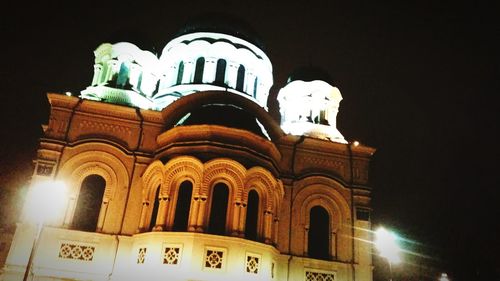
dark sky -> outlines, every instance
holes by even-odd
[[[412,251],[427,256],[416,259],[414,254],[408,254],[407,262],[395,270],[407,275],[416,268],[412,263],[422,264],[421,271],[446,270],[453,280],[499,280],[500,273],[499,242],[500,216],[498,166],[499,150],[494,137],[498,130],[499,59],[500,9],[491,2],[474,2],[413,0],[363,4],[358,1],[302,1],[298,2],[254,1],[244,4],[233,1],[178,1],[119,3],[84,3],[43,1],[35,6],[21,3],[3,5],[1,20],[2,47],[1,89],[0,188],[9,189],[25,186],[32,172],[31,163],[36,154],[36,144],[41,133],[40,124],[47,123],[48,111],[47,92],[80,91],[91,82],[93,69],[93,51],[103,42],[129,41],[144,49],[160,54],[164,46],[188,20],[205,13],[223,13],[248,23],[259,35],[274,66],[275,83],[272,94],[284,85],[287,75],[299,66],[311,64],[327,70],[344,97],[338,118],[338,127],[346,138],[377,148],[372,164],[373,225],[386,225],[415,243],[405,243]]]

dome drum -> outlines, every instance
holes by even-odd
[[[195,92],[214,89],[225,90],[241,95],[254,101],[263,107],[266,107],[269,90],[273,83],[272,72],[272,66],[266,55],[259,49],[250,43],[238,38],[225,34],[200,32],[200,33],[185,34],[169,42],[164,49],[159,62],[163,66],[159,89],[156,99],[160,100],[172,93],[178,93],[185,95]],[[189,85],[189,87],[179,87],[182,85]]]

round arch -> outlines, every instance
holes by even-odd
[[[226,181],[232,191],[233,199],[237,201],[241,201],[241,194],[244,187],[244,181],[246,170],[244,166],[237,162],[233,160],[224,158],[219,158],[208,161],[204,165],[204,169],[203,180],[200,192],[200,196],[208,196],[210,188],[218,181]]]
[[[144,172],[142,176],[143,186],[142,196],[143,201],[148,201],[155,200],[154,196],[156,192],[156,188],[161,185],[164,181],[164,166],[162,162],[158,160],[156,160],[149,165]]]
[[[351,250],[349,246],[351,243],[349,232],[352,221],[349,204],[341,192],[343,187],[340,183],[328,178],[315,176],[299,181],[296,186],[299,190],[292,203],[292,220],[294,220],[294,226],[298,229],[302,229],[302,231],[296,231],[293,236],[294,250],[298,253],[308,254],[308,235],[310,220],[310,212],[313,207],[318,206],[322,207],[328,214],[330,220],[329,231],[329,236],[330,256],[336,259],[347,260],[351,254]]]
[[[70,225],[73,217],[81,186],[85,178],[91,175],[99,175],[104,179],[106,184],[97,228],[99,232],[103,228],[104,218],[106,215],[109,203],[112,202],[119,190],[127,191],[119,188],[122,185],[128,188],[129,182],[129,174],[125,166],[121,160],[111,153],[104,151],[98,151],[86,151],[75,154],[62,164],[57,178],[66,181],[69,188],[68,193],[69,199],[68,210],[64,222],[65,225]]]
[[[196,158],[191,156],[180,156],[172,159],[167,162],[164,167],[164,180],[161,187],[160,196],[166,197],[171,195],[172,191],[176,189],[171,187],[178,187],[180,183],[186,180],[190,181],[193,185],[193,194],[199,194],[202,183],[204,168],[204,166],[202,162]]]
[[[215,91],[207,91],[203,92],[200,92],[195,95],[187,95],[177,100],[161,111],[165,121],[165,128],[169,129],[173,127],[183,116],[201,106],[211,104],[230,104],[236,106],[254,114],[255,118],[260,122],[269,136],[273,141],[277,140],[283,136],[284,134],[279,125],[270,115],[267,111],[254,102],[246,98],[229,92]]]

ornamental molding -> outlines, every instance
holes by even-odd
[[[336,281],[336,272],[327,271],[323,271],[311,269],[306,269],[305,272],[305,281]]]
[[[103,177],[106,182],[106,186],[103,198],[104,203],[112,200],[118,186],[119,180],[124,186],[128,186],[129,178],[128,172],[124,164],[115,156],[107,152],[91,150],[75,154],[75,155],[62,164],[60,178],[68,179],[71,183],[73,197],[76,197],[83,181],[87,176],[95,174]]]
[[[310,167],[320,167],[324,170],[328,170],[336,172],[344,178],[346,177],[346,164],[344,160],[336,160],[315,156],[311,156],[299,155],[297,160],[298,163],[302,163],[301,165],[302,171]]]
[[[62,259],[72,259],[82,261],[89,262],[93,260],[96,247],[93,245],[84,245],[79,243],[71,242],[61,242],[58,257]]]
[[[92,129],[96,130],[100,132],[105,132],[106,134],[110,134],[110,133],[114,135],[119,134],[126,137],[130,137],[132,133],[132,128],[133,127],[116,124],[105,122],[99,122],[99,121],[84,119],[86,120],[81,120],[79,124],[78,125],[79,129],[83,131],[85,130]]]
[[[166,196],[171,193],[171,189],[173,185],[180,185],[180,181],[187,179],[191,181],[193,185],[193,192],[195,195],[199,193],[202,180],[203,176],[204,168],[202,163],[197,159],[193,157],[187,156],[180,156],[182,157],[177,157],[171,160],[165,165],[163,181],[160,193],[162,196]]]
[[[153,199],[155,192],[156,188],[163,183],[164,171],[164,166],[162,162],[158,160],[156,160],[147,167],[142,176],[143,187],[142,193],[144,201],[148,199]]]
[[[204,168],[203,181],[200,194],[208,195],[208,188],[216,181],[220,179],[224,179],[230,182],[235,189],[236,201],[241,201],[241,192],[244,188],[244,181],[246,170],[244,166],[239,163],[235,161],[230,159],[221,158],[212,160],[204,164]]]
[[[95,101],[84,99],[78,111],[83,114],[101,115],[102,116],[121,119],[126,119],[125,120],[138,122],[140,120],[136,112],[135,108],[128,107],[116,105],[109,103]]]

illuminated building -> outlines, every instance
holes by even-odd
[[[228,31],[188,28],[166,45],[159,57],[130,43],[102,44],[95,51],[94,75],[91,84],[79,95],[49,93],[50,118],[40,142],[32,184],[49,179],[63,180],[68,188],[63,210],[44,224],[33,252],[32,269],[28,276],[38,280],[304,280],[373,280],[370,237],[370,189],[368,185],[369,160],[375,149],[360,144],[347,142],[336,127],[336,117],[342,96],[337,88],[309,71],[295,71],[278,94],[281,122],[274,120],[267,108],[269,91],[273,83],[272,64],[259,45]],[[18,225],[2,275],[3,280],[22,280],[37,229],[26,219]],[[49,192],[41,200],[53,200]]]

